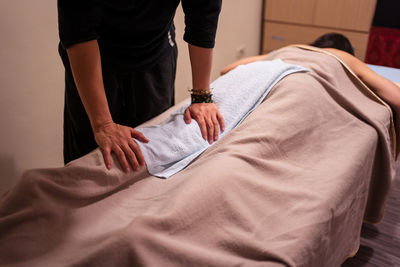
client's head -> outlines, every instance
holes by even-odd
[[[310,45],[315,47],[324,48],[335,48],[341,50],[342,50],[351,54],[354,55],[354,50],[348,38],[341,34],[337,33],[329,33],[323,35],[318,38],[312,43]]]

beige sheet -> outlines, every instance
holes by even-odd
[[[0,202],[0,266],[295,266],[338,266],[358,249],[360,231],[363,218],[375,222],[380,220],[383,214],[384,203],[394,172],[394,163],[390,127],[390,112],[351,77],[336,59],[326,54],[290,47],[273,52],[266,59],[281,58],[285,61],[310,68],[312,72],[292,74],[279,82],[261,105],[234,130],[216,143],[182,171],[166,180],[149,176],[145,170],[135,174],[125,174],[117,168],[106,171],[99,149],[63,168],[31,170],[26,172],[17,185]],[[165,114],[150,123],[161,120]]]

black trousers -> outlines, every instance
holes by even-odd
[[[110,111],[114,122],[119,124],[134,127],[163,112],[174,104],[174,86],[176,70],[177,52],[177,48],[175,44],[168,55],[155,65],[143,70],[138,70],[122,73],[103,66],[103,81]],[[66,52],[60,47],[59,51],[65,67],[65,93],[64,116],[64,146],[63,151],[65,164],[84,155],[97,148],[90,122],[80,98],[73,78]]]

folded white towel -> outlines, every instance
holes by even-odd
[[[274,85],[285,76],[292,73],[309,70],[300,66],[285,63],[279,59],[271,61],[259,61],[245,65],[239,66],[225,75],[220,77],[211,84],[211,88],[213,88],[213,99],[225,121],[225,131],[219,136],[222,137],[227,134],[239,124],[258,105],[259,105]],[[146,161],[148,170],[152,175],[167,178],[186,167],[189,163],[211,145],[203,139],[197,122],[194,119],[189,125],[184,122],[184,111],[191,104],[188,101],[183,107],[176,111],[165,121],[161,125],[141,128],[136,129],[142,133],[151,141],[148,143],[144,143],[137,141]]]

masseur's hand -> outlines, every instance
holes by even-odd
[[[214,103],[194,103],[189,106],[185,111],[184,115],[184,119],[187,124],[191,123],[192,118],[196,120],[200,128],[201,133],[203,138],[209,142],[210,144],[214,141],[218,140],[220,130],[224,132],[224,120],[217,107]]]
[[[145,166],[145,160],[139,147],[132,137],[143,142],[149,142],[149,140],[141,133],[132,128],[114,123],[113,121],[94,130],[95,140],[101,149],[106,166],[109,170],[112,167],[111,162],[111,152],[115,153],[122,167],[126,173],[130,171],[129,163],[135,171],[139,170],[139,166]]]

